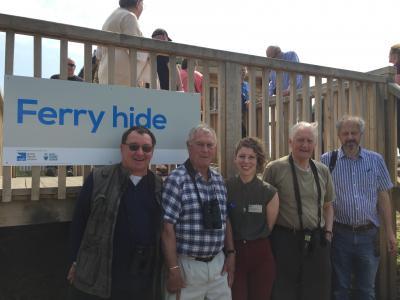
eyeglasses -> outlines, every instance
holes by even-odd
[[[69,63],[68,62],[68,66],[71,67],[75,68],[77,66],[75,64]]]
[[[124,145],[128,146],[129,150],[133,152],[137,151],[141,148],[144,153],[149,153],[153,150],[153,146],[148,144],[139,145],[139,144],[134,143],[130,144],[124,143]]]

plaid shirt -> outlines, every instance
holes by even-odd
[[[177,246],[177,253],[190,256],[201,257],[213,256],[219,253],[222,249],[224,244],[227,210],[227,201],[226,190],[222,176],[214,170],[209,169],[209,180],[206,182],[200,174],[197,172],[195,178],[201,199],[198,199],[195,187],[184,165],[181,165],[170,174],[166,180],[164,185],[162,199],[162,204],[164,211],[164,221],[175,225],[175,230]],[[221,210],[222,228],[208,230],[204,228],[203,224],[201,207],[199,201],[205,202],[217,199]]]

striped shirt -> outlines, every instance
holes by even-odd
[[[339,150],[336,165],[332,173],[333,180],[336,193],[336,199],[333,203],[335,214],[335,221],[340,223],[357,226],[366,224],[370,222],[379,227],[379,218],[377,210],[378,192],[388,190],[393,187],[387,168],[381,155],[372,151],[361,148],[357,159],[351,159],[346,156],[341,148]],[[325,165],[329,166],[330,159],[332,155],[332,151],[322,155],[321,160]]]
[[[198,199],[195,187],[184,165],[181,165],[171,173],[165,181],[162,199],[162,204],[164,211],[163,219],[167,222],[175,225],[175,229],[177,248],[177,253],[190,256],[201,257],[213,256],[219,253],[222,249],[224,245],[227,210],[227,201],[226,190],[223,178],[220,174],[213,170],[209,169],[209,180],[205,181],[203,177],[197,172],[195,178],[201,199]],[[217,198],[221,213],[222,229],[204,229],[201,206],[198,201],[206,202]]]

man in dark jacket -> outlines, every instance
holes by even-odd
[[[120,300],[129,299],[160,299],[160,255],[159,251],[161,216],[160,200],[162,183],[161,179],[149,170],[149,164],[152,157],[156,141],[152,132],[146,128],[136,126],[129,129],[123,134],[120,147],[122,161],[118,164],[94,169],[85,181],[76,204],[74,215],[71,227],[71,265],[67,278],[72,285],[68,299],[116,299]]]

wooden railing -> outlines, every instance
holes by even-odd
[[[250,91],[247,131],[249,136],[258,136],[264,141],[269,159],[275,159],[288,153],[288,129],[298,121],[317,121],[319,134],[315,155],[317,160],[323,152],[338,147],[338,143],[335,123],[344,113],[361,115],[366,121],[366,131],[364,135],[363,145],[382,154],[386,160],[393,182],[396,182],[397,151],[396,130],[396,97],[400,98],[399,87],[391,83],[392,69],[388,68],[371,74],[300,63],[295,63],[261,57],[175,43],[135,37],[68,25],[0,14],[0,31],[6,32],[5,57],[5,74],[13,75],[15,39],[16,35],[21,34],[33,36],[33,53],[34,77],[42,77],[42,42],[44,38],[57,39],[60,44],[60,70],[61,78],[67,79],[68,42],[83,43],[84,70],[84,81],[92,82],[92,70],[91,55],[94,48],[99,45],[108,47],[108,52],[111,57],[109,65],[109,84],[113,84],[114,52],[115,47],[127,48],[130,52],[131,85],[136,86],[136,51],[148,52],[150,56],[151,74],[150,88],[156,88],[156,55],[161,54],[169,56],[170,65],[174,65],[177,60],[183,57],[188,59],[189,89],[194,92],[193,73],[195,61],[199,61],[199,69],[203,74],[203,91],[205,106],[202,119],[216,128],[218,136],[218,166],[223,175],[227,177],[234,173],[232,162],[235,144],[241,137],[241,93],[240,70],[241,66],[247,66]],[[45,198],[52,194],[54,199],[64,199],[75,196],[83,179],[66,178],[65,166],[59,167],[58,177],[54,178],[53,187],[45,187],[47,179],[40,176],[40,167],[32,167],[32,177],[25,179],[25,188],[21,189],[16,188],[18,178],[13,178],[12,167],[2,166],[2,190],[0,219],[6,218],[8,206],[16,214],[30,214],[30,210],[16,207],[15,200],[22,197],[21,205],[29,206],[37,214],[41,212],[31,203],[38,203],[37,207],[44,209]],[[393,299],[395,288],[395,264],[392,258],[383,255],[379,280],[380,299]],[[277,72],[277,84],[276,95],[272,97],[267,94],[268,79],[271,71]],[[288,72],[291,79],[289,96],[284,97],[282,84],[283,72]],[[210,90],[217,93],[218,103],[216,111],[210,111]],[[299,73],[303,79],[302,89],[296,90],[294,78]],[[175,68],[170,68],[170,87],[174,83],[177,75]],[[31,221],[35,218],[20,217],[21,224]],[[68,219],[68,212],[58,214],[60,220]],[[7,226],[15,223],[0,220],[0,226]],[[83,178],[91,168],[84,166]],[[383,240],[381,253],[385,253]],[[65,209],[70,212],[71,206]]]

